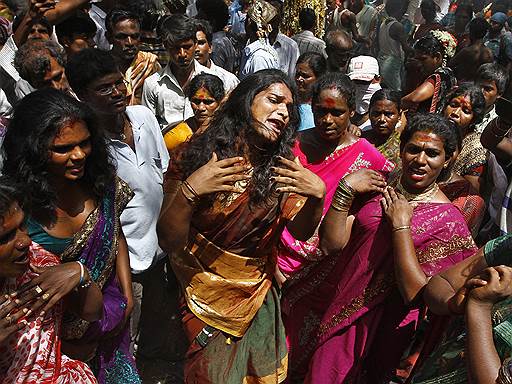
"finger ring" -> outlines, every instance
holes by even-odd
[[[5,317],[5,319],[10,327],[11,323],[12,324],[13,319],[8,315]]]
[[[42,295],[42,299],[46,301],[51,296],[47,293],[46,293]]]
[[[36,285],[35,288],[35,290],[37,294],[41,294],[43,292],[42,288],[38,285]]]

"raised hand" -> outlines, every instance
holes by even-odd
[[[55,0],[30,0],[29,5],[29,13],[32,18],[42,17],[48,11],[54,8],[56,3]]]
[[[292,193],[296,193],[306,197],[313,197],[319,199],[323,199],[326,192],[326,188],[322,179],[308,169],[304,168],[297,157],[293,161],[280,157],[279,160],[284,167],[273,167],[272,170],[278,175],[272,178],[272,179],[278,183],[283,184],[276,189],[279,193],[283,193],[287,192]]]
[[[374,192],[378,192],[383,193],[386,187],[386,181],[384,177],[378,172],[373,170],[367,169],[362,169],[355,172],[344,177],[344,179],[357,194],[369,193]]]
[[[411,204],[407,201],[403,195],[396,193],[392,187],[387,187],[383,193],[384,197],[381,199],[381,203],[388,221],[392,226],[394,228],[406,226],[410,226],[413,213],[413,208]]]
[[[251,167],[248,165],[243,165],[244,157],[236,157],[220,160],[219,161],[215,151],[208,162],[190,175],[186,180],[198,196],[204,196],[212,193],[223,192],[230,192],[241,193],[242,191],[234,185],[238,181],[247,180],[252,177],[246,173]]]

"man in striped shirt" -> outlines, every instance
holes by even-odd
[[[314,10],[310,8],[305,8],[300,11],[299,16],[299,24],[302,31],[291,38],[297,43],[301,55],[307,52],[316,52],[326,56],[325,49],[325,42],[314,35],[315,28],[316,26],[317,16]]]

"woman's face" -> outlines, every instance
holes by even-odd
[[[50,144],[49,149],[49,159],[47,167],[50,174],[58,178],[63,178],[67,180],[74,181],[80,179],[84,175],[87,158],[91,153],[91,148],[90,133],[84,121],[79,120],[74,122],[68,123],[62,127]]]
[[[215,111],[218,107],[219,103],[211,94],[205,87],[200,87],[195,93],[190,100],[192,108],[194,112],[195,118],[199,125],[203,125],[206,121],[212,117]]]
[[[444,116],[454,122],[459,128],[463,130],[470,126],[473,121],[474,117],[471,100],[469,96],[465,95],[460,95],[450,100],[450,102],[445,109]]]
[[[275,142],[279,139],[283,131],[287,126],[290,119],[290,115],[289,111],[293,104],[293,98],[292,93],[288,87],[282,83],[274,83],[264,90],[260,92],[255,96],[251,107],[252,117],[256,123],[254,129],[258,135],[266,141]]]
[[[451,158],[446,159],[446,155],[442,138],[433,133],[421,132],[415,132],[407,143],[404,143],[401,156],[403,165],[402,178],[402,184],[410,191],[416,191],[420,192],[426,189],[436,181],[443,168],[447,167]]]
[[[431,55],[424,52],[416,49],[414,58],[418,61],[421,66],[423,76],[426,77],[430,76],[434,71],[442,65],[442,58],[440,54],[435,55]]]
[[[400,113],[395,102],[388,100],[380,100],[371,105],[370,108],[369,117],[373,131],[379,135],[379,136],[388,137],[393,133],[398,122],[400,117]]]
[[[298,64],[296,68],[295,80],[296,82],[298,91],[301,99],[306,99],[310,97],[313,84],[314,84],[317,78],[308,63],[302,63]]]
[[[345,135],[350,125],[350,119],[353,115],[353,111],[349,107],[346,99],[338,90],[329,88],[321,91],[317,101],[312,107],[314,118],[316,132],[324,139],[330,141],[339,141],[340,138]]]
[[[7,213],[0,219],[0,277],[5,278],[16,277],[25,272],[29,265],[28,251],[31,241],[23,225],[24,217],[24,213],[16,202],[11,205]]]

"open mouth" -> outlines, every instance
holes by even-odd
[[[423,180],[427,173],[426,171],[419,169],[410,169],[409,172],[411,179],[415,181],[419,181]]]
[[[274,119],[271,119],[267,120],[269,124],[272,129],[276,134],[280,134],[282,130],[284,127],[284,122],[280,121],[282,120]]]

